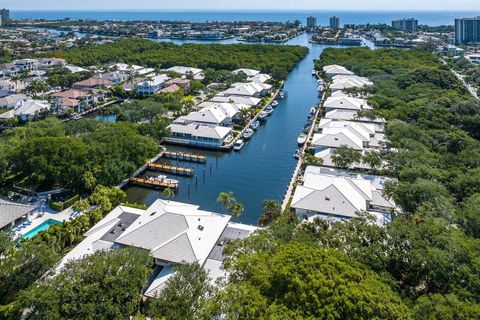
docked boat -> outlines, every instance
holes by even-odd
[[[264,111],[261,111],[258,115],[259,122],[260,121],[266,121],[267,119],[268,114]]]
[[[297,139],[298,144],[301,145],[305,144],[305,143],[307,139],[307,135],[303,133],[299,135]]]
[[[320,85],[318,86],[318,90],[319,92],[323,91],[324,87],[323,89],[323,85]]]
[[[300,153],[301,153],[300,149],[296,149],[293,155],[293,158],[298,159],[300,158]]]
[[[260,127],[260,122],[257,120],[253,121],[250,125],[250,128],[254,130],[258,129],[259,125]]]
[[[174,184],[174,185],[178,186],[179,182],[179,181],[174,179],[168,178],[166,175],[162,175],[162,174],[155,177],[151,177],[147,179],[154,182],[166,183],[170,184]]]
[[[312,76],[316,76],[316,70],[312,70]]]
[[[234,147],[234,151],[238,151],[243,147],[245,143],[244,144],[244,140],[240,139],[238,139],[234,144],[233,149]]]
[[[313,106],[310,110],[310,115],[314,115],[316,113],[317,109],[314,107]]]
[[[248,139],[249,139],[253,136],[254,132],[253,129],[249,128],[247,128],[244,132],[242,136],[243,136],[243,138],[247,140]]]
[[[229,144],[233,141],[234,137],[234,136],[230,134],[230,135],[227,136],[224,141],[224,144]]]
[[[302,131],[306,134],[308,134],[309,130],[310,132],[311,126],[312,125],[308,125],[308,124],[304,126],[304,131]]]
[[[281,92],[280,90],[279,97],[280,99],[284,99],[286,95],[286,92],[282,90]]]
[[[274,110],[271,106],[267,106],[264,111],[268,116],[272,114]]]
[[[278,101],[274,100],[271,104],[272,107],[274,107],[278,106],[279,102],[278,104]]]

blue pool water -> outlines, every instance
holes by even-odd
[[[49,229],[50,227],[51,226],[57,224],[62,224],[61,222],[51,219],[49,219],[44,222],[31,230],[22,236],[22,238],[32,239],[34,236],[41,232]]]

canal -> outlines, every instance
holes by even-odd
[[[285,44],[308,46],[310,50],[308,54],[289,75],[285,83],[286,98],[281,100],[273,113],[239,152],[213,152],[179,147],[167,146],[168,150],[185,152],[204,155],[208,158],[206,164],[161,160],[176,165],[194,168],[195,176],[189,177],[168,176],[180,181],[180,187],[173,200],[199,205],[201,209],[211,211],[222,212],[221,204],[215,203],[219,192],[233,192],[235,198],[243,204],[245,210],[239,219],[242,223],[256,224],[261,213],[262,202],[267,199],[274,199],[281,202],[285,194],[296,164],[293,154],[297,147],[297,137],[303,130],[310,108],[319,101],[317,90],[317,81],[311,74],[313,67],[313,59],[317,59],[326,46],[308,43],[309,35],[302,34]],[[130,186],[126,188],[128,202],[151,204],[162,195],[162,191]],[[146,171],[146,175],[154,175],[159,173]]]

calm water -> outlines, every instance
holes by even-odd
[[[464,17],[471,17],[480,15],[480,12],[467,12],[463,11],[459,12],[451,12],[443,11],[437,12],[415,11],[312,11],[231,11],[227,12],[217,11],[184,11],[180,12],[170,11],[150,11],[146,12],[138,11],[11,11],[11,17],[18,19],[32,18],[43,19],[61,19],[65,18],[78,19],[109,20],[172,20],[197,22],[210,21],[273,21],[280,22],[293,21],[297,19],[306,24],[306,18],[311,15],[316,16],[319,24],[324,25],[328,25],[328,20],[330,16],[335,15],[339,16],[342,24],[347,23],[361,24],[372,23],[390,23],[394,19],[409,17],[414,17],[418,19],[420,24],[436,25],[440,25],[444,24],[453,25],[455,18]]]
[[[221,206],[215,202],[218,194],[223,191],[232,191],[235,197],[245,205],[245,211],[239,220],[245,223],[255,224],[261,212],[261,205],[264,199],[276,199],[281,201],[285,193],[296,163],[292,156],[297,146],[297,137],[302,131],[311,107],[318,102],[317,85],[316,79],[310,75],[313,68],[313,59],[318,58],[321,52],[326,46],[308,44],[309,35],[303,34],[287,43],[307,46],[311,49],[309,53],[290,74],[285,84],[287,96],[284,100],[280,100],[278,106],[265,124],[259,128],[240,152],[207,152],[199,150],[168,146],[168,150],[176,150],[205,155],[209,158],[206,164],[197,164],[186,162],[178,162],[179,166],[194,167],[196,178],[185,178],[169,175],[173,178],[180,180],[180,188],[176,196],[175,200],[199,205],[202,209],[221,212]],[[135,187],[127,188],[128,201],[132,202],[149,204],[162,195],[161,191]],[[177,164],[175,161],[161,160],[168,163]],[[154,175],[159,173],[147,172],[146,175]]]

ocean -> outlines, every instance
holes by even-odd
[[[392,20],[400,18],[411,17],[418,19],[420,24],[434,25],[454,25],[454,18],[471,17],[480,15],[480,12],[470,11],[460,11],[456,12],[450,11],[433,11],[429,12],[425,11],[147,11],[35,11],[11,11],[11,17],[15,19],[62,19],[66,18],[75,19],[108,20],[159,20],[199,22],[210,21],[267,21],[282,22],[298,20],[305,24],[308,16],[316,16],[319,25],[328,25],[328,18],[334,15],[340,17],[341,24],[348,24],[385,23],[390,24]]]

